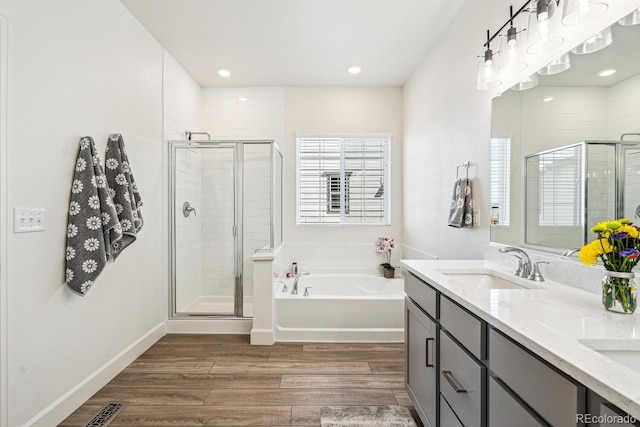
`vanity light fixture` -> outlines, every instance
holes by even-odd
[[[565,0],[563,12],[562,24],[569,26],[573,26],[594,20],[606,12],[608,8],[608,0]]]
[[[247,98],[243,96],[239,96],[241,97],[238,97],[238,101],[242,102],[246,102],[247,100]]]
[[[226,77],[231,77],[231,73],[229,70],[223,69],[219,69],[217,72],[219,76],[227,78]]]
[[[501,40],[500,57],[500,64],[498,68],[498,73],[502,75],[510,73],[518,73],[524,70],[528,66],[524,60],[524,52],[523,41],[518,38],[518,34],[525,30],[518,31],[513,25],[514,15],[512,6],[510,6],[510,14],[509,27],[506,36],[502,36]]]
[[[485,45],[487,48],[482,57],[479,57],[478,66],[476,86],[477,90],[485,90],[495,88],[502,84],[495,69],[494,60],[494,54],[490,47],[490,43],[491,39],[489,30],[487,30],[487,42]]]
[[[615,74],[617,70],[615,69],[605,69],[607,70],[600,71],[598,74],[598,76],[603,77],[607,77],[612,75]]]
[[[357,74],[361,72],[361,67],[357,65],[353,65],[349,67],[348,67],[347,71],[351,74]]]
[[[512,87],[511,90],[519,91],[526,90],[533,88],[537,86],[539,82],[538,75],[535,73],[525,78]]]
[[[554,33],[555,12],[557,8],[559,0],[532,0],[529,16],[528,37],[528,42],[527,53],[534,54],[538,54],[548,52],[563,44],[564,38],[559,36]]]
[[[629,26],[636,25],[640,24],[640,8],[635,10],[618,21],[618,24],[624,26]]]
[[[560,73],[569,69],[571,65],[570,58],[569,54],[564,54],[555,60],[551,62],[537,71],[537,74],[542,75],[551,75]]]
[[[612,44],[613,39],[612,36],[611,29],[612,28],[608,27],[591,37],[571,50],[572,53],[580,55],[581,54],[587,54],[595,52],[605,48]]]

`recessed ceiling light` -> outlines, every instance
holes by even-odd
[[[357,65],[353,65],[349,67],[348,67],[347,71],[352,74],[357,74],[361,72],[361,67]]]
[[[238,99],[238,101],[243,102],[247,101],[247,98],[243,96],[240,96]]]
[[[601,77],[605,77],[613,75],[618,70],[614,69],[608,69],[600,72],[597,74]]]
[[[555,99],[554,98],[553,96],[546,96],[548,97],[544,97],[543,100],[545,102],[549,102]]]
[[[231,72],[229,70],[223,69],[219,69],[218,72],[219,75],[223,77],[229,77],[231,76]]]

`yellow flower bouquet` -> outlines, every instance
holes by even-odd
[[[632,270],[640,260],[640,234],[637,227],[625,218],[612,221],[606,221],[598,224],[590,230],[597,235],[597,239],[585,245],[579,252],[579,258],[584,264],[595,265],[600,259],[605,267],[605,276],[603,280],[603,289],[602,302],[606,309],[614,311],[621,311],[625,313],[633,313],[637,306],[637,292],[633,280],[634,274]]]

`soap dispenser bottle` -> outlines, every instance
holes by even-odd
[[[292,276],[296,276],[298,272],[298,267],[297,262],[293,262],[291,268],[291,272]]]

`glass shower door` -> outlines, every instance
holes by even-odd
[[[237,277],[236,242],[236,146],[207,146],[187,145],[173,147],[173,202],[174,215],[173,232],[174,236],[173,277],[173,315],[207,315],[238,316],[236,300]]]

